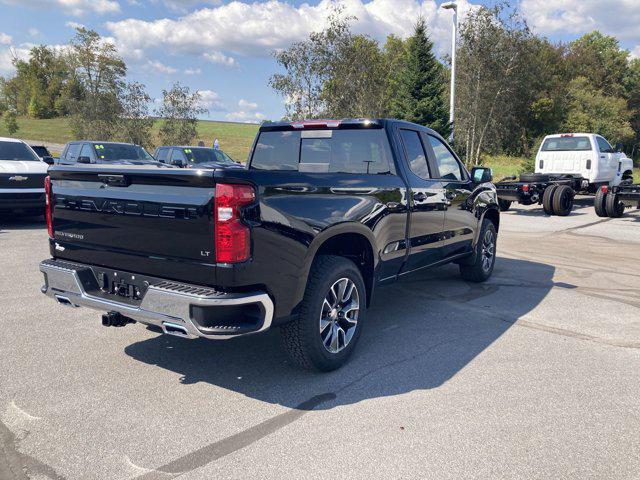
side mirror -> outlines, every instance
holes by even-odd
[[[171,164],[175,166],[181,167],[185,167],[186,165],[186,161],[178,159],[176,159],[171,161]]]
[[[44,156],[42,159],[45,164],[52,165],[56,162],[54,162],[54,158],[51,156]]]
[[[616,144],[614,152],[615,151],[617,153],[622,152],[624,147],[623,143],[621,142],[620,142]]]
[[[482,183],[491,182],[493,179],[492,169],[485,167],[473,167],[471,174],[472,179],[474,183],[480,184]]]
[[[81,156],[77,158],[77,163],[88,164],[92,163],[91,162],[90,157],[86,156]]]

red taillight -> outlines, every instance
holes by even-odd
[[[523,184],[521,188],[523,192],[528,192],[530,188],[531,187],[527,184]]]
[[[51,239],[55,238],[54,237],[54,233],[52,219],[52,214],[51,191],[51,181],[49,176],[46,176],[44,181],[45,195],[45,214],[47,226],[48,234]]]
[[[605,185],[601,187],[601,190],[603,194],[607,194],[608,192],[608,186]]]
[[[215,192],[214,212],[215,226],[215,255],[217,263],[235,263],[248,260],[250,253],[250,229],[240,220],[240,208],[245,205],[253,203],[255,199],[255,193],[253,188],[247,185],[217,184]]]

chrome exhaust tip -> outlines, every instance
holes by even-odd
[[[172,323],[167,322],[163,322],[162,327],[164,333],[181,337],[188,338],[189,336],[187,329],[184,326]]]
[[[62,305],[71,307],[78,308],[78,306],[72,303],[70,299],[67,297],[62,295],[56,294],[55,293],[54,297],[58,303]]]

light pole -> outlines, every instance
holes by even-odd
[[[458,25],[457,16],[457,4],[454,0],[449,2],[445,2],[440,6],[444,9],[449,9],[453,10],[452,25],[452,42],[451,65],[450,96],[450,112],[449,119],[451,126],[451,133],[449,137],[449,142],[453,142],[454,136],[454,125],[455,103],[455,84],[456,62],[456,51],[457,29]]]

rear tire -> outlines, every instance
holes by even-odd
[[[365,319],[366,293],[363,279],[359,269],[353,262],[343,257],[326,255],[318,257],[313,263],[309,276],[303,300],[300,306],[300,312],[295,319],[281,328],[281,335],[285,349],[293,363],[300,367],[326,372],[334,370],[342,366],[351,355],[360,336]]]
[[[461,275],[464,280],[474,282],[484,282],[490,277],[494,268],[496,255],[497,233],[494,225],[489,219],[484,219],[481,228],[472,263],[466,265],[460,262],[459,266]]]
[[[606,202],[606,209],[607,215],[611,218],[618,218],[623,216],[625,207],[624,204],[618,201],[618,195],[612,193],[607,195]]]
[[[509,210],[511,206],[512,202],[507,200],[498,199],[498,203],[500,211],[503,212]]]
[[[571,213],[573,205],[573,200],[575,193],[571,187],[564,185],[559,185],[553,193],[553,211],[555,215],[562,216],[567,216]]]
[[[533,183],[540,182],[545,182],[549,181],[549,176],[545,174],[533,173],[522,173],[519,177],[521,182]]]
[[[550,185],[544,190],[543,197],[543,208],[544,212],[548,215],[554,215],[553,204],[554,193],[557,187],[556,185]]]
[[[602,187],[597,190],[594,201],[594,206],[597,216],[602,217],[607,217],[608,215],[606,209],[606,199],[608,194],[603,192]]]

